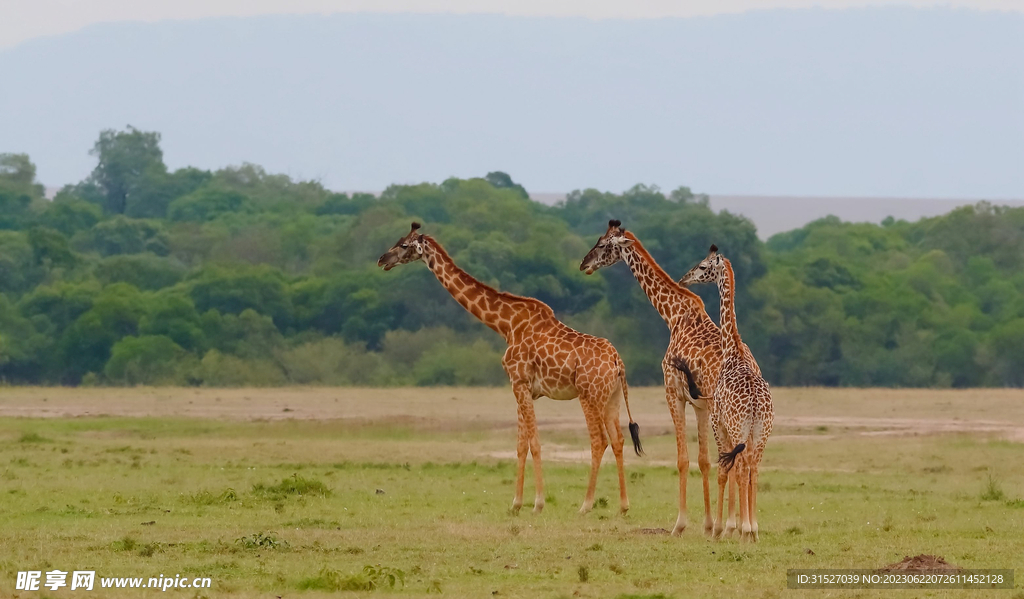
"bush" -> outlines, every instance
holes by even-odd
[[[291,383],[303,385],[369,385],[386,383],[382,374],[381,355],[367,352],[361,345],[347,345],[343,340],[336,338],[326,338],[307,342],[283,351],[280,356],[280,362]]]
[[[243,359],[232,355],[224,354],[217,350],[210,350],[204,357],[194,372],[195,379],[202,385],[216,387],[267,387],[284,385],[288,380],[277,364],[270,360],[257,358]]]
[[[495,386],[507,383],[507,376],[501,364],[502,355],[488,343],[481,339],[467,346],[441,343],[424,354],[416,363],[413,370],[416,384],[432,386],[436,385]]]
[[[111,383],[126,385],[163,385],[183,383],[183,364],[189,356],[186,351],[168,337],[161,335],[149,335],[138,337],[124,337],[112,347],[111,356],[104,369],[104,374]]]
[[[268,485],[261,483],[253,484],[252,494],[266,499],[280,500],[289,495],[312,496],[326,497],[331,495],[331,490],[322,482],[316,479],[306,478],[294,473],[294,475],[284,479],[276,485]]]

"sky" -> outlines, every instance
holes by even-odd
[[[937,3],[889,3],[844,10],[786,10],[795,0],[758,2],[777,9],[674,18],[602,18],[460,14],[359,13],[202,16],[239,7],[231,2],[174,3],[176,20],[98,22],[61,35],[43,35],[0,50],[4,90],[0,97],[0,117],[0,152],[26,152],[37,165],[40,182],[53,188],[83,180],[96,165],[89,152],[101,130],[132,127],[161,133],[165,160],[170,169],[192,166],[213,170],[249,162],[298,179],[314,179],[335,190],[379,191],[394,183],[420,183],[505,171],[532,192],[564,192],[589,187],[618,192],[640,183],[720,195],[949,198],[1024,200],[1024,13],[926,7]],[[91,0],[88,18],[158,18],[161,3],[138,2],[150,12],[106,0]],[[613,15],[616,6],[599,2],[534,5],[559,14]],[[3,0],[3,28],[14,20],[30,27],[38,6]],[[640,2],[628,16],[667,14],[675,4]],[[83,3],[67,2],[62,12],[51,2],[48,8],[70,22]],[[246,11],[280,8],[267,0],[245,4]],[[722,0],[714,6],[739,10],[744,4]],[[695,13],[710,4],[680,4]],[[298,0],[291,9],[319,6]],[[507,6],[529,11],[530,1]],[[459,3],[432,4],[455,11]],[[498,13],[502,3],[483,4]]]
[[[956,7],[989,10],[1007,10],[1024,12],[1024,0],[1,0],[3,18],[0,22],[0,48],[9,47],[33,38],[64,34],[95,23],[126,21],[158,21],[168,19],[197,19],[213,17],[283,14],[326,14],[352,12],[407,13],[485,13],[524,16],[579,16],[593,18],[638,18],[685,17],[743,12],[755,9],[790,8],[847,8],[871,6]]]

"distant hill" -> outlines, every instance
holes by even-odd
[[[877,224],[889,217],[899,220],[915,222],[922,218],[946,214],[958,207],[974,204],[981,200],[955,199],[896,198],[792,197],[768,196],[727,196],[711,195],[710,205],[715,211],[725,210],[747,217],[755,224],[760,239],[768,239],[773,235],[801,227],[816,220],[832,215],[848,222],[868,222]],[[1024,206],[1024,201],[996,201],[997,205]]]
[[[34,40],[0,52],[5,93],[0,95],[0,151],[28,152],[39,166],[40,179],[50,187],[81,179],[94,164],[86,152],[101,129],[131,125],[162,132],[168,165],[212,168],[249,161],[301,178],[318,178],[333,189],[382,189],[388,185],[505,170],[531,190],[567,190],[585,186],[618,191],[640,182],[721,194],[1022,199],[1024,186],[1024,14],[947,9],[877,9],[768,11],[710,17],[632,21],[439,15],[355,15],[278,17],[100,25],[59,37]]]

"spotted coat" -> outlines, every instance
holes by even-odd
[[[624,365],[616,350],[608,340],[575,331],[558,320],[550,307],[541,301],[498,291],[480,282],[457,266],[441,245],[432,237],[418,233],[419,225],[413,222],[412,230],[377,261],[387,271],[397,265],[422,260],[456,301],[487,326],[501,335],[508,345],[501,362],[511,382],[518,408],[517,462],[517,480],[512,509],[517,512],[522,504],[525,463],[528,453],[533,456],[536,485],[534,511],[540,511],[544,504],[540,446],[533,401],[543,396],[558,400],[568,400],[579,397],[591,442],[592,464],[587,493],[579,512],[584,513],[592,508],[600,462],[610,442],[618,469],[621,512],[627,511],[629,506],[625,484],[623,453],[624,438],[619,421],[620,401],[624,401],[629,415],[628,394]],[[630,416],[630,430],[636,452],[642,454],[637,427]]]
[[[734,469],[738,485],[742,538],[757,541],[758,532],[756,506],[758,471],[766,443],[772,429],[774,413],[770,389],[747,348],[743,344],[737,327],[735,307],[735,275],[729,260],[719,254],[716,246],[712,246],[708,256],[689,271],[679,282],[686,284],[716,282],[719,290],[721,306],[721,340],[723,356],[722,368],[714,391],[712,417],[718,431],[718,440],[728,449],[720,454],[720,471]],[[716,534],[721,531],[721,492],[720,488],[719,516]],[[730,528],[727,522],[725,533]]]
[[[679,534],[688,526],[686,490],[689,462],[686,434],[685,403],[692,405],[697,419],[698,435],[698,463],[702,476],[705,518],[704,529],[707,534],[713,532],[710,497],[708,435],[709,410],[713,408],[713,393],[717,384],[722,363],[721,335],[719,329],[708,315],[699,296],[673,280],[657,263],[634,234],[624,229],[620,221],[611,220],[607,229],[581,263],[580,269],[588,274],[621,261],[625,262],[641,287],[670,330],[670,341],[662,363],[667,405],[675,427],[677,450],[677,466],[679,478],[679,508],[673,534]],[[715,429],[716,446],[723,447]],[[750,353],[743,344],[744,352]]]

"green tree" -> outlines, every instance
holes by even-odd
[[[141,290],[157,290],[172,286],[183,280],[188,270],[177,260],[148,253],[139,254],[126,254],[110,256],[99,261],[96,265],[94,272],[95,277],[103,284],[111,284],[120,282],[128,283]]]
[[[167,211],[169,218],[174,221],[203,221],[212,219],[222,214],[252,210],[251,204],[246,197],[237,191],[220,189],[213,187],[204,187],[192,193],[172,201]]]
[[[33,251],[34,262],[38,265],[58,267],[73,267],[76,262],[76,258],[70,248],[67,238],[57,230],[44,227],[34,227],[27,232],[28,241]]]
[[[94,300],[91,307],[74,321],[63,334],[61,341],[61,355],[64,367],[61,376],[62,382],[77,384],[85,374],[102,372],[111,354],[111,349],[116,342],[125,337],[137,335],[139,321],[146,310],[144,299],[139,291],[130,285],[119,283],[105,288]]]
[[[43,277],[43,270],[39,268],[34,249],[28,238],[27,234],[15,231],[0,231],[0,293],[8,293],[19,295],[40,283]]]
[[[169,239],[160,221],[135,219],[119,215],[113,218],[100,222],[83,236],[80,245],[81,249],[95,251],[104,257],[119,254],[136,254],[148,252],[161,256],[169,254]]]
[[[222,314],[240,314],[247,310],[252,310],[256,313],[269,316],[283,329],[289,324],[291,316],[291,304],[285,278],[278,270],[264,266],[257,267],[228,269],[212,268],[205,270],[190,282],[189,294],[201,314],[212,309]]]
[[[206,339],[203,330],[203,322],[190,298],[173,292],[160,293],[150,301],[146,314],[141,317],[139,324],[139,332],[143,335],[165,336],[181,347],[200,354],[206,349]]]
[[[80,231],[88,230],[98,223],[102,217],[102,210],[96,205],[77,198],[68,191],[62,190],[43,210],[39,218],[41,224],[59,231],[69,237]]]
[[[102,131],[90,154],[99,160],[92,173],[88,182],[101,191],[104,211],[113,214],[123,214],[128,206],[142,190],[144,182],[151,178],[157,178],[166,172],[160,142],[161,134],[154,132],[143,132],[129,125],[125,131],[107,130]]]
[[[181,384],[185,381],[183,364],[187,362],[188,353],[169,338],[161,335],[146,335],[138,337],[131,336],[123,338],[114,345],[103,372],[111,383],[126,385],[168,385]]]
[[[0,229],[19,229],[32,221],[33,217],[30,207],[34,201],[43,197],[43,187],[35,182],[36,168],[27,155],[23,154],[0,153]]]
[[[0,380],[9,383],[35,383],[45,374],[44,363],[51,342],[44,331],[40,331],[32,321],[19,312],[15,304],[2,294],[0,294]]]
[[[511,189],[515,191],[524,198],[529,198],[529,194],[523,186],[513,181],[510,175],[501,171],[488,172],[484,179],[496,188],[503,189]]]
[[[139,181],[136,192],[131,195],[126,204],[125,215],[137,218],[166,218],[169,205],[176,199],[192,193],[213,179],[213,175],[209,171],[188,167],[169,173],[156,167],[145,171]]]

